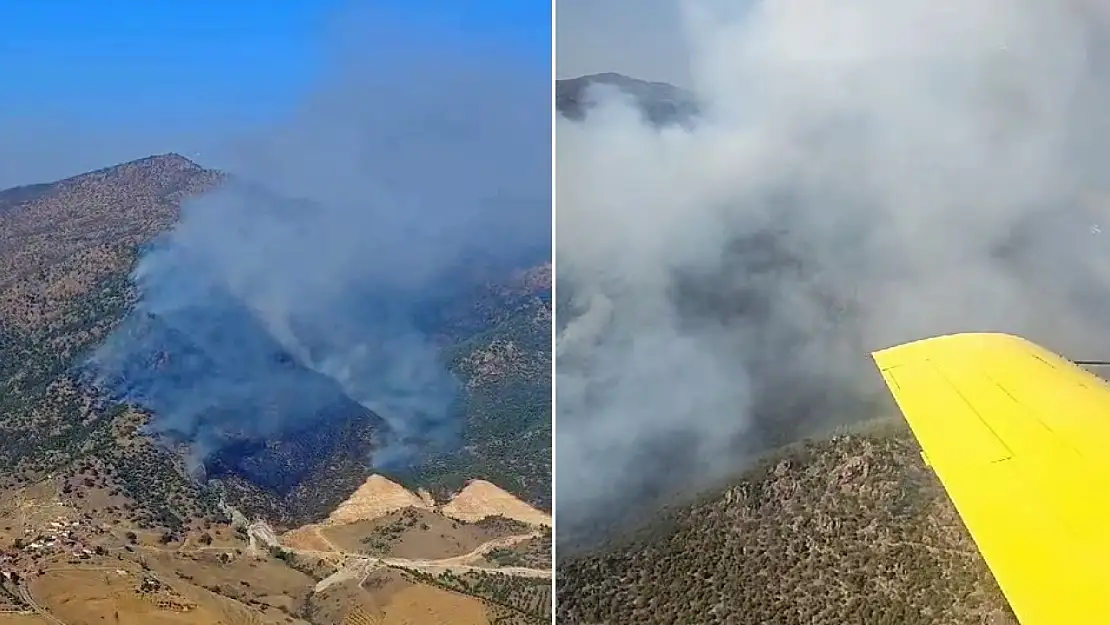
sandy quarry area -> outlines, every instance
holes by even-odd
[[[283,544],[300,549],[324,552],[339,550],[321,531],[339,526],[352,526],[389,516],[401,510],[409,508],[438,513],[456,520],[471,523],[490,517],[501,516],[538,527],[551,527],[552,521],[549,515],[531,506],[491,483],[483,480],[473,480],[444,505],[438,507],[427,492],[415,493],[380,475],[372,475],[346,500],[339,505],[324,522],[302,526],[285,533],[282,537]]]
[[[493,484],[483,480],[473,480],[449,502],[440,509],[445,515],[459,520],[471,522],[498,515],[533,525],[550,527],[552,523],[551,516],[533,507]]]
[[[409,507],[425,509],[432,509],[429,501],[406,489],[402,486],[380,475],[372,475],[346,500],[339,505],[328,517],[326,524],[341,524],[378,518],[394,511]]]

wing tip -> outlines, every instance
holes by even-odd
[[[1030,341],[1018,336],[1002,332],[962,332],[934,336],[915,340],[872,351],[871,356],[880,370],[885,371],[897,366],[922,359],[925,354],[935,354],[939,350],[972,352],[1009,345],[1028,345]]]

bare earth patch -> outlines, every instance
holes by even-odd
[[[361,584],[356,580],[342,582],[312,597],[313,611],[323,623],[342,625],[487,625],[490,621],[486,607],[479,599],[436,587],[415,583],[397,571],[379,570],[367,574]]]
[[[341,524],[375,519],[401,509],[410,507],[426,509],[430,507],[424,499],[401,486],[380,475],[375,474],[371,476],[346,500],[339,505],[328,517],[326,524]]]
[[[74,569],[50,572],[32,582],[31,589],[38,601],[55,616],[67,624],[80,625],[103,622],[126,625],[181,624],[214,625],[222,622],[219,612],[187,602],[189,609],[180,611],[160,607],[156,601],[139,593],[138,576],[133,572],[121,575],[111,570]]]
[[[486,608],[480,601],[463,595],[421,584],[414,584],[393,593],[382,613],[382,622],[397,625],[487,625],[489,621]]]
[[[445,515],[462,521],[475,522],[488,517],[501,516],[537,526],[552,526],[551,516],[525,503],[492,483],[482,480],[473,480],[448,503],[441,508]]]
[[[307,551],[314,551],[325,552],[334,550],[334,546],[327,541],[320,533],[321,525],[311,524],[290,531],[283,534],[280,538],[283,545],[295,549]]]
[[[399,514],[407,510],[417,515],[429,536],[451,535],[452,550],[459,548],[457,533],[459,528],[449,527],[438,521],[450,519],[471,523],[498,516],[517,521],[536,527],[550,527],[552,522],[549,515],[527,504],[492,483],[482,480],[473,480],[448,503],[437,509],[426,493],[417,494],[380,475],[373,475],[353,494],[336,508],[323,523],[305,525],[284,533],[281,538],[282,543],[293,548],[312,551],[359,551],[351,545],[350,537],[354,535],[361,537],[373,532],[380,525],[394,522]],[[477,544],[496,536],[466,536],[462,543]],[[432,549],[437,553],[442,549]]]

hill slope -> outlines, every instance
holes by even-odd
[[[502,613],[529,623],[538,614],[532,586],[508,573],[482,573],[498,563],[478,561],[469,575],[492,575],[475,587],[455,588],[442,571],[407,570],[399,563],[401,577],[376,587],[370,574],[323,594],[312,592],[321,579],[338,572],[338,561],[260,547],[246,524],[250,517],[264,519],[281,529],[324,518],[366,481],[384,425],[376,415],[276,348],[269,374],[335,397],[327,415],[299,419],[265,437],[227,431],[228,443],[198,467],[196,455],[160,420],[157,375],[191,376],[219,373],[209,345],[174,335],[172,319],[137,315],[131,272],[142,249],[174,224],[186,199],[228,183],[229,177],[170,153],[58,181],[0,192],[0,479],[4,487],[0,513],[0,565],[28,577],[29,583],[4,586],[0,594],[29,610],[18,594],[24,592],[72,625],[85,622],[74,606],[95,605],[89,623],[118,611],[120,622],[304,623],[375,622],[386,613],[420,621],[418,606],[426,599],[480,615]],[[434,462],[404,476],[407,484],[431,491],[444,502],[473,478],[488,479],[541,508],[550,506],[550,366],[550,267],[540,267],[513,275],[490,273],[441,295],[422,320],[442,350],[441,358],[466,385],[459,412],[466,449],[440,452]],[[119,328],[143,338],[140,356],[113,369],[119,378],[91,386],[85,358]],[[443,545],[469,545],[470,538],[406,542],[407,555],[442,555]],[[279,402],[223,404],[224,410],[295,410],[295,396]],[[76,521],[75,538],[42,539],[62,517]],[[161,599],[140,589],[146,571],[174,590]],[[352,603],[326,608],[339,588]],[[119,584],[101,571],[107,566],[121,569]],[[240,319],[235,331],[250,331],[249,320]],[[509,402],[498,396],[506,388],[517,394]],[[177,618],[171,614],[183,605],[191,606]]]
[[[227,181],[227,177],[172,154],[144,159],[57,182],[5,192],[0,226],[0,382],[10,416],[2,425],[15,435],[6,442],[41,440],[43,431],[69,432],[73,423],[53,423],[54,413],[42,407],[71,393],[90,393],[73,375],[75,365],[115,327],[126,320],[128,335],[145,347],[140,357],[111,368],[118,378],[107,385],[117,394],[159,412],[158,376],[183,380],[203,373],[211,376],[216,363],[206,361],[210,348],[174,336],[173,319],[128,315],[135,296],[129,275],[139,248],[169,227],[178,216],[181,201]],[[432,330],[441,335],[445,362],[468,384],[463,414],[465,455],[442,454],[414,479],[445,494],[476,477],[490,479],[540,505],[549,505],[550,381],[550,266],[514,276],[493,277],[451,294],[427,311]],[[331,414],[298,422],[331,424],[311,432],[295,428],[277,434],[287,449],[247,439],[212,460],[208,469],[213,476],[229,478],[229,492],[241,494],[248,508],[277,517],[304,518],[326,514],[369,475],[360,470],[382,425],[377,417],[307,370],[300,370],[274,346],[273,376],[295,377],[319,391],[336,396]],[[5,455],[21,467],[42,468],[61,459],[46,459],[63,441],[24,446]],[[219,314],[221,322],[235,319],[236,341],[252,329],[249,316],[231,309]],[[287,411],[296,409],[292,398],[255,398]],[[102,399],[86,395],[82,412],[108,409]],[[223,408],[255,412],[263,407],[243,404]],[[332,485],[321,498],[312,484]],[[78,420],[88,423],[96,420],[87,414]],[[291,385],[267,383],[273,389]]]
[[[925,467],[909,432],[898,427],[892,432],[853,434],[794,446],[771,456],[725,488],[706,494],[698,502],[675,506],[645,526],[592,553],[576,555],[558,562],[558,622],[569,624],[601,623],[644,624],[684,622],[804,624],[1016,624],[1002,595],[935,476]]]

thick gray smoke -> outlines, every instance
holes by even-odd
[[[394,445],[374,458],[380,465],[410,451],[408,443],[446,440],[454,433],[457,384],[440,359],[435,307],[465,292],[480,273],[550,259],[550,69],[508,50],[475,46],[465,35],[375,22],[360,22],[357,34],[338,48],[332,71],[291,120],[261,137],[239,138],[232,183],[184,205],[179,225],[143,253],[134,275],[141,297],[134,316],[94,355],[93,364],[100,383],[155,410],[153,427],[192,442],[202,453],[214,451],[231,436],[267,437],[365,406],[388,421]]]
[[[1108,14],[1081,2],[921,0],[767,0],[757,3],[692,0],[681,4],[695,91],[705,109],[693,129],[648,127],[627,101],[610,93],[583,123],[557,123],[557,268],[560,326],[557,338],[558,498],[560,528],[571,529],[621,500],[668,481],[699,480],[734,469],[757,450],[841,423],[875,416],[885,395],[867,353],[884,346],[946,332],[992,330],[1020,333],[1074,358],[1110,356],[1110,204],[1100,201],[1110,174]]]

